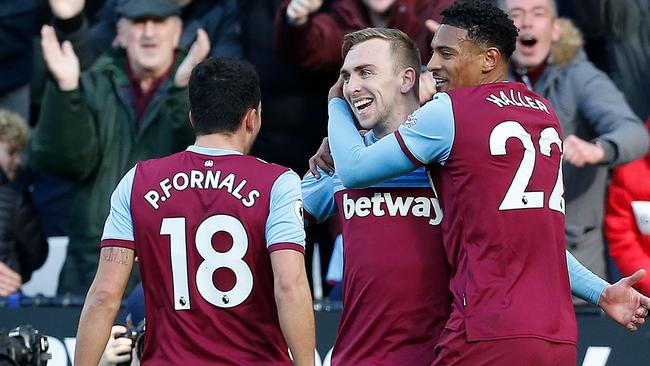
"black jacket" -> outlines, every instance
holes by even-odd
[[[42,266],[48,256],[48,244],[43,233],[28,191],[13,182],[9,182],[5,174],[0,169],[0,260],[21,275],[24,284],[31,278],[32,272]]]

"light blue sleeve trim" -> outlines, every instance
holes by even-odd
[[[566,253],[569,276],[572,292],[572,294],[592,304],[597,306],[602,293],[609,283],[602,279],[582,265],[567,249]]]
[[[320,223],[334,214],[337,209],[334,197],[334,182],[333,178],[319,168],[317,168],[321,176],[318,180],[313,174],[309,173],[302,179],[301,186],[303,199],[304,209]]]
[[[268,247],[274,244],[283,243],[293,243],[305,247],[305,237],[304,224],[302,214],[302,200],[300,186],[300,179],[297,174],[292,171],[288,171],[278,177],[272,187],[270,195],[270,207],[265,229],[266,242]]]
[[[425,164],[433,162],[438,162],[444,164],[450,155],[453,144],[455,129],[455,124],[451,100],[448,94],[444,93],[436,93],[432,99],[412,114],[409,117],[404,125],[400,126],[399,131],[407,148],[416,159]]]
[[[336,168],[336,173],[345,187],[350,188],[357,188],[366,187],[379,182],[408,173],[416,168],[415,164],[411,162],[402,150],[394,134],[385,137],[370,146],[366,147],[354,124],[353,118],[348,105],[343,99],[335,98],[329,102],[329,117],[328,130],[329,142]]]
[[[133,221],[130,208],[132,190],[136,166],[129,170],[118,184],[111,197],[111,204],[110,211],[105,223],[103,234],[101,240],[112,239],[130,241],[134,241]]]

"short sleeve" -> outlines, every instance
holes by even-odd
[[[101,247],[114,246],[124,247],[135,250],[134,239],[133,221],[130,206],[132,189],[136,167],[132,167],[121,180],[111,196],[111,205],[108,217],[105,224],[101,242]]]
[[[284,249],[290,249],[299,251],[304,253],[305,239],[303,212],[303,206],[300,185],[300,179],[292,170],[287,172],[278,177],[271,190],[269,214],[267,219],[265,232],[268,250],[272,251]]]

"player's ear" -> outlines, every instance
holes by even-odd
[[[407,67],[409,68],[404,69],[402,73],[401,84],[400,89],[401,93],[407,93],[411,91],[415,87],[417,79],[419,77],[419,73],[411,67]]]
[[[246,131],[250,132],[255,130],[256,126],[255,127],[256,120],[257,110],[253,108],[249,108],[246,112],[244,116],[244,121],[243,121]]]
[[[194,122],[191,110],[188,114],[188,118],[192,126],[194,127]]]
[[[482,69],[483,73],[489,72],[495,69],[501,62],[501,53],[496,47],[490,47],[486,50],[485,50],[482,56],[483,58],[482,63],[483,61]]]

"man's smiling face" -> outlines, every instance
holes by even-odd
[[[362,42],[352,47],[346,56],[340,73],[344,80],[343,93],[361,127],[365,129],[373,129],[378,123],[390,121],[390,114],[400,94],[401,78],[396,71],[389,41],[377,38]]]

